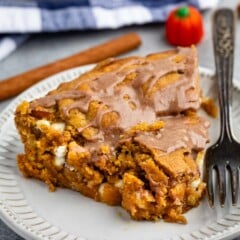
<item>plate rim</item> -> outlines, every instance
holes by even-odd
[[[80,75],[95,66],[95,64],[89,64],[91,65],[86,65],[69,69],[58,73],[48,77],[36,84],[26,90],[13,99],[3,110],[0,114],[0,134],[2,130],[1,122],[3,122],[10,117],[18,103],[19,103],[27,97],[27,94],[38,87],[44,86],[48,82],[54,79],[59,78],[65,76],[67,77],[68,73],[72,75],[71,79],[74,79],[73,74]],[[24,238],[28,240],[36,239],[37,240],[49,240],[53,238],[39,234],[36,232],[29,229],[10,212],[8,208],[4,206],[4,203],[0,197],[0,219],[10,228],[19,235]],[[236,227],[240,225],[240,219],[237,224],[232,231],[224,229],[217,234],[216,238],[210,238],[212,239],[226,239],[240,233],[240,228]],[[205,74],[211,76],[209,77],[214,77],[214,70],[204,67],[199,66],[199,70],[200,74]],[[240,82],[233,81],[233,85],[236,90],[240,91]],[[76,235],[76,239],[86,240],[86,239]],[[38,212],[36,216],[41,217]],[[181,235],[178,235],[179,239],[181,239]],[[64,231],[64,229],[60,229],[60,231]],[[21,188],[18,184],[18,188],[22,189]],[[30,203],[27,205],[31,207]],[[49,220],[43,219],[47,222]],[[26,198],[23,200],[27,200]],[[9,216],[12,215],[13,217]]]

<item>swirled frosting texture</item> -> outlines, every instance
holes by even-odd
[[[140,134],[136,132],[134,140],[150,148],[158,148],[162,151],[167,152],[173,151],[179,148],[203,149],[208,139],[207,134],[208,123],[204,119],[198,118],[194,124],[189,124],[186,117],[180,116],[177,118],[171,117],[166,118],[165,115],[179,114],[189,109],[196,110],[200,107],[200,91],[196,49],[193,47],[189,48],[178,48],[174,51],[170,51],[159,54],[152,54],[145,57],[133,57],[117,60],[111,59],[99,64],[91,71],[84,74],[77,79],[71,82],[61,84],[57,89],[49,93],[47,96],[34,101],[30,104],[32,111],[40,106],[46,108],[57,108],[61,113],[62,118],[66,120],[71,117],[71,112],[76,110],[87,116],[93,103],[96,109],[95,113],[83,126],[77,127],[80,134],[87,128],[93,128],[97,130],[94,136],[87,141],[85,147],[92,151],[96,151],[100,146],[102,142],[107,143],[112,149],[118,145],[121,137],[127,130],[140,123],[145,123],[152,124],[158,121],[165,123],[159,133],[153,132],[151,134],[144,132]]]

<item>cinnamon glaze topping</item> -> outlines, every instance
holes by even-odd
[[[85,126],[78,129],[79,133],[90,126],[98,129],[98,131],[92,139],[87,141],[84,147],[92,154],[92,160],[94,160],[101,145],[105,143],[113,150],[119,143],[119,141],[125,141],[119,137],[133,126],[143,122],[151,124],[161,120],[165,123],[163,128],[156,131],[140,131],[131,136],[135,141],[150,149],[155,148],[168,153],[179,148],[203,149],[208,139],[207,132],[208,122],[201,118],[197,118],[194,123],[189,122],[189,118],[184,116],[174,117],[164,117],[162,116],[180,112],[190,109],[197,110],[200,105],[200,91],[198,79],[197,59],[196,50],[193,48],[179,48],[175,51],[170,52],[166,52],[164,57],[157,55],[150,55],[144,58],[138,57],[130,58],[126,61],[116,60],[111,59],[105,66],[98,66],[94,69],[95,73],[91,74],[87,73],[72,82],[60,85],[58,89],[50,93],[45,97],[39,99],[31,103],[31,109],[40,106],[48,108],[57,105],[59,100],[66,99],[74,99],[74,101],[59,109],[64,117],[67,118],[72,109],[77,109],[83,113],[87,114],[91,102],[97,101],[100,106],[94,118]],[[111,126],[105,127],[103,123],[103,119],[108,117],[108,114],[114,114],[117,119]]]

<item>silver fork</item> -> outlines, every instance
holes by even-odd
[[[214,196],[213,171],[215,168],[217,175],[217,181],[219,197],[219,201],[222,207],[225,204],[227,183],[226,176],[227,170],[230,175],[232,202],[233,206],[237,204],[239,188],[239,176],[240,154],[240,145],[234,138],[231,128],[231,121],[230,116],[232,93],[233,60],[234,50],[234,25],[235,19],[233,10],[223,8],[216,11],[213,17],[213,40],[216,70],[216,74],[218,85],[218,93],[220,109],[220,121],[221,125],[219,138],[216,143],[207,149],[205,157],[205,172],[206,176],[208,197],[210,206],[214,207]]]

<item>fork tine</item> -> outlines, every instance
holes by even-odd
[[[239,176],[238,167],[234,167],[230,165],[229,167],[231,182],[232,198],[232,204],[235,205],[236,205],[238,200],[239,184]]]
[[[218,165],[216,168],[218,180],[219,197],[219,199],[221,207],[223,207],[225,203],[226,195],[226,170],[225,166]]]
[[[213,183],[213,168],[211,167],[212,168],[208,168],[206,172],[207,172],[207,177],[206,175],[207,181],[207,186],[208,200],[210,207],[212,207],[213,209],[214,205],[214,198]]]

